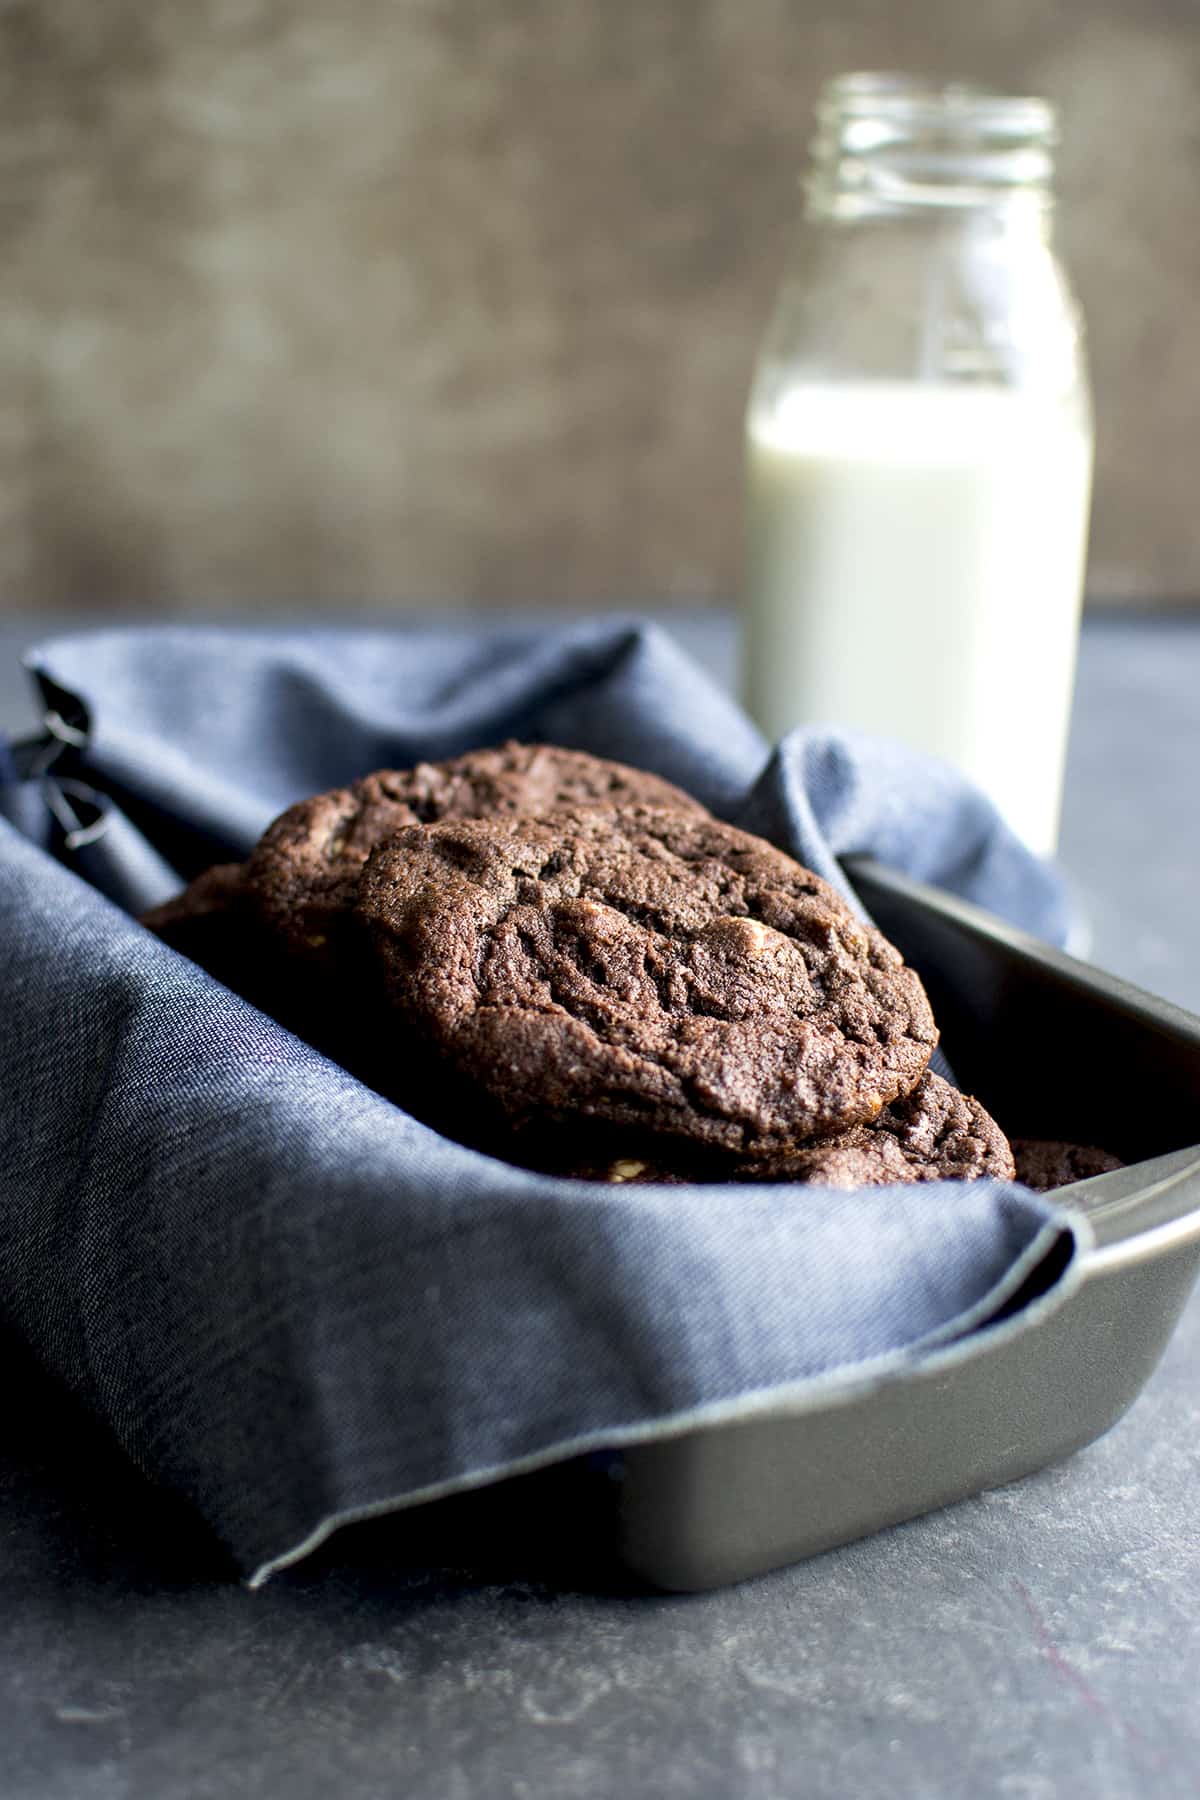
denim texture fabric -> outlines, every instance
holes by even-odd
[[[956,775],[892,746],[837,732],[797,733],[773,753],[731,702],[655,629],[608,622],[534,633],[125,631],[66,638],[30,653],[30,667],[70,740],[50,773],[73,799],[78,828],[45,810],[46,778],[9,762],[0,808],[0,1092],[0,1317],[100,1417],[142,1468],[195,1504],[250,1576],[288,1559],[341,1519],[453,1490],[577,1450],[626,1444],[821,1382],[890,1377],[985,1318],[1072,1224],[1048,1201],[1003,1183],[935,1184],[849,1194],[802,1187],[612,1188],[533,1175],[448,1141],[366,1087],[151,936],[130,917],[215,858],[245,853],[270,817],[296,797],[383,765],[445,756],[511,736],[552,740],[647,766],[685,786],[719,813],[769,834],[838,881],[837,855],[866,851],[1059,939],[1067,921],[1059,884]]]

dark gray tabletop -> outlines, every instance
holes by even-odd
[[[1064,1465],[767,1578],[704,1597],[667,1598],[633,1592],[600,1561],[569,1550],[588,1539],[588,1519],[563,1516],[558,1533],[530,1532],[521,1488],[351,1531],[258,1593],[243,1592],[196,1524],[148,1489],[8,1350],[0,1473],[0,1791],[7,1800],[165,1800],[288,1795],[288,1800],[580,1796],[844,1799],[901,1795],[1194,1797],[1200,1789],[1200,1293],[1196,1293],[1152,1383],[1114,1432]],[[1095,619],[1085,630],[1061,851],[1092,923],[1095,962],[1200,1011],[1200,617]],[[17,649],[39,633],[33,622],[0,629],[0,727],[25,723]],[[732,628],[724,618],[684,618],[672,629],[722,676],[732,669]]]

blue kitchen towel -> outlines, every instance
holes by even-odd
[[[893,1380],[927,1356],[971,1353],[983,1331],[1027,1329],[1031,1310],[988,1324],[1051,1253],[1065,1265],[1033,1310],[1057,1304],[1073,1285],[1079,1220],[1015,1185],[982,1181],[842,1193],[803,1187],[609,1187],[531,1174],[447,1140],[368,1088],[146,932],[131,916],[214,859],[245,854],[271,816],[295,798],[383,765],[399,766],[514,737],[555,741],[643,765],[687,787],[716,812],[769,834],[839,883],[838,856],[867,851],[1059,940],[1068,923],[1058,880],[1022,848],[983,798],[941,766],[858,734],[798,732],[773,753],[740,712],[656,629],[607,622],[526,632],[129,630],[64,637],[30,653],[48,731],[0,769],[0,1318],[100,1417],[142,1469],[195,1504],[253,1580],[304,1553],[339,1523],[472,1486],[586,1449],[628,1445],[705,1422],[827,1394],[831,1385]]]

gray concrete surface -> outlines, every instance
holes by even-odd
[[[602,1559],[569,1554],[594,1526],[569,1487],[487,1496],[448,1512],[358,1528],[255,1595],[240,1589],[203,1533],[135,1479],[9,1350],[0,1406],[0,1791],[7,1800],[392,1800],[527,1800],[579,1796],[581,1800],[840,1800],[915,1795],[1007,1800],[1191,1800],[1200,1789],[1200,1522],[1200,1292],[1146,1391],[1114,1432],[1061,1467],[739,1588],[691,1599],[636,1593]],[[1067,795],[1063,855],[1093,918],[1095,961],[1199,1009],[1200,619],[1092,620],[1085,633]],[[725,619],[686,620],[678,633],[716,671],[729,670],[733,635]],[[11,660],[28,627],[0,637],[0,721],[16,722],[22,703]]]

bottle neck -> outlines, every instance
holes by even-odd
[[[900,76],[849,75],[830,82],[819,101],[810,175],[806,184],[806,209],[810,219],[848,223],[886,218],[955,220],[985,214],[1002,223],[1048,234],[1052,212],[1053,151],[1056,141],[1054,113],[1045,100],[992,95],[960,86],[930,87]]]

